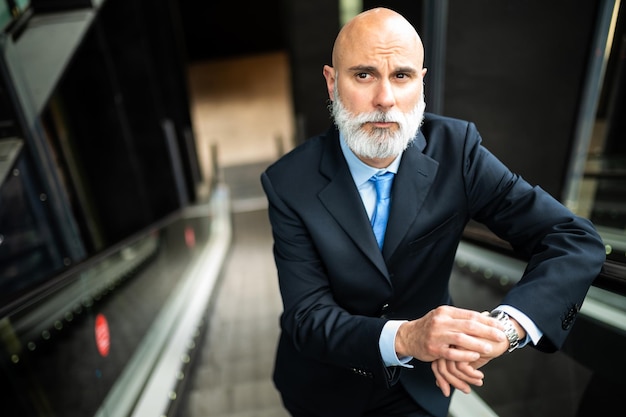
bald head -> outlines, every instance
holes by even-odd
[[[340,31],[335,42],[332,55],[333,67],[340,67],[347,53],[356,50],[361,50],[376,47],[402,47],[406,53],[412,54],[416,64],[422,67],[424,54],[422,41],[415,29],[403,16],[396,12],[385,8],[375,8],[361,13],[349,21]]]

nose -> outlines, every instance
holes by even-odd
[[[376,88],[376,93],[374,99],[374,104],[377,108],[388,109],[395,105],[395,98],[393,89],[391,84],[389,80],[381,80],[378,84]]]

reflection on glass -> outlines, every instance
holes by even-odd
[[[9,24],[12,19],[12,16],[9,8],[8,5],[5,0],[0,0],[0,30],[4,30],[5,27]]]
[[[45,196],[36,192],[38,188],[34,179],[32,165],[25,154],[21,154],[4,179],[0,185],[0,309],[4,308],[26,291],[30,290],[44,281],[64,267],[61,246],[51,230],[52,226],[46,213],[44,202]]]
[[[590,145],[588,149],[584,172],[575,209],[578,214],[590,218],[598,228],[607,244],[607,258],[626,263],[626,120],[624,116],[626,112],[626,27],[624,5],[622,1],[608,37],[607,50],[609,54],[601,86]]]

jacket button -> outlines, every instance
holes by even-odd
[[[569,330],[573,324],[577,314],[580,308],[576,305],[573,305],[568,311],[566,315],[562,321],[562,329],[565,330]]]
[[[387,318],[386,312],[387,312],[389,308],[389,304],[387,303],[385,303],[381,308],[380,312],[381,310],[380,318]]]

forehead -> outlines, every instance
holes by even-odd
[[[343,34],[336,46],[336,59],[335,66],[344,67],[351,67],[357,65],[368,65],[372,66],[385,65],[411,66],[421,70],[423,63],[423,50],[418,36],[411,27],[409,31],[405,26],[396,27],[391,24],[377,26],[363,25],[352,28]]]
[[[417,70],[422,68],[421,57],[416,49],[409,47],[405,44],[400,42],[392,42],[366,43],[364,42],[360,45],[356,45],[352,48],[348,48],[342,56],[339,66],[345,68],[352,67],[356,65],[365,65],[378,67],[382,65],[402,66],[404,67],[408,66],[413,67]]]

